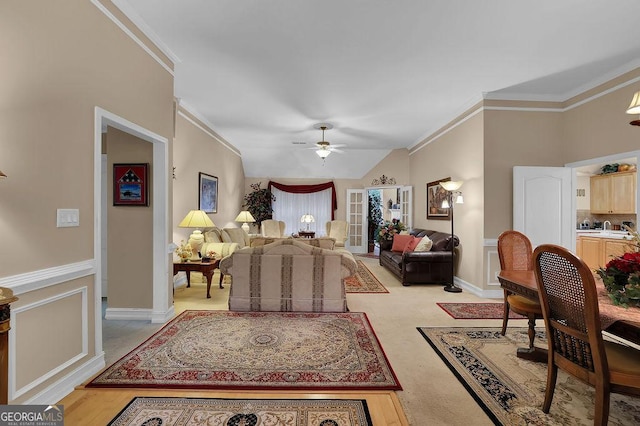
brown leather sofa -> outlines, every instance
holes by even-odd
[[[425,252],[391,252],[392,243],[381,245],[379,263],[398,276],[403,285],[433,283],[446,284],[452,282],[452,271],[451,266],[452,258],[450,240],[451,242],[451,234],[430,230],[415,228],[409,232],[416,237],[428,236],[433,242],[432,250]],[[459,239],[454,234],[454,261],[458,260],[458,251]]]

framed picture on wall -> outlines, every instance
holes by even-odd
[[[149,206],[148,181],[148,163],[119,163],[113,165],[113,206]]]
[[[199,196],[198,209],[206,212],[207,213],[217,213],[218,201],[218,177],[199,172]]]
[[[427,214],[427,219],[444,220],[450,219],[450,213],[451,209],[447,208],[442,208],[442,203],[447,196],[447,191],[439,183],[445,181],[450,181],[450,177],[436,181],[432,182],[426,184],[427,200],[426,210]]]

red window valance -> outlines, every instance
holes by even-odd
[[[285,192],[294,193],[311,193],[323,191],[327,189],[332,189],[332,203],[331,214],[332,220],[335,219],[335,211],[337,208],[337,197],[334,182],[328,182],[319,184],[307,185],[289,185],[277,183],[278,182],[269,181],[268,185],[269,191],[273,187]]]

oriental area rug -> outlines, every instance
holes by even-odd
[[[401,387],[364,313],[312,313],[203,311],[192,310],[183,312],[146,341],[105,370],[90,382],[86,387],[128,387],[267,390],[277,389],[296,390],[399,390]]]
[[[345,291],[348,293],[388,293],[388,290],[384,286],[371,272],[362,261],[356,260],[358,268],[356,275],[350,277],[345,280]]]
[[[296,426],[372,426],[366,400],[319,399],[313,400],[289,399],[237,399],[136,397],[108,424],[112,426],[178,426],[226,425],[231,426],[281,425]]]
[[[554,398],[548,415],[541,411],[546,385],[547,365],[516,358],[517,347],[528,347],[527,328],[508,328],[505,336],[500,335],[500,328],[441,328],[419,327],[417,329],[496,425],[592,425],[595,400],[594,388],[559,370]],[[640,399],[611,393],[609,424],[622,425],[638,424],[640,417]],[[544,348],[547,344],[544,332],[537,332],[536,344]]]
[[[502,319],[503,317],[504,304],[500,302],[496,303],[442,303],[438,302],[436,304],[454,319]],[[527,318],[510,310],[509,315],[509,319],[525,319]]]

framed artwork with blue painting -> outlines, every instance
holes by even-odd
[[[207,213],[217,213],[218,202],[218,177],[199,172],[199,198],[198,209],[206,212]]]

